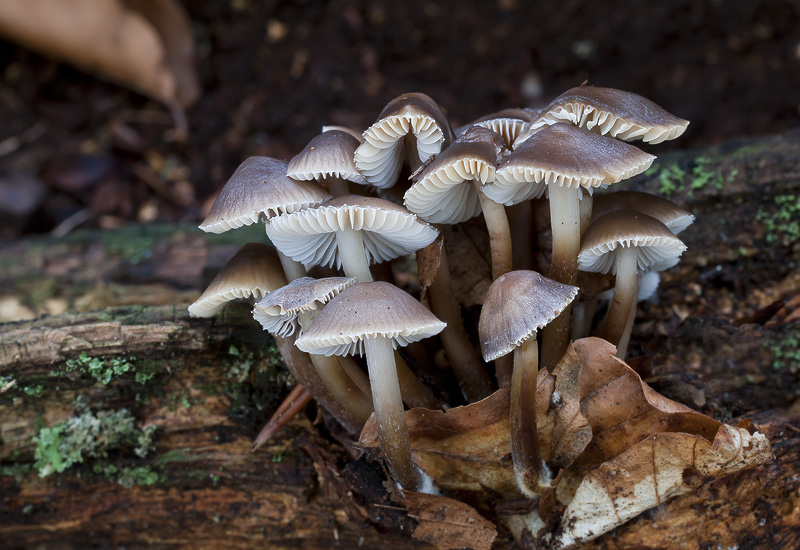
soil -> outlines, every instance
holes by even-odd
[[[210,198],[245,157],[257,154],[289,159],[325,124],[341,124],[364,129],[388,101],[405,91],[424,91],[444,106],[454,126],[509,106],[541,107],[559,93],[582,82],[625,89],[645,96],[693,123],[678,142],[659,145],[659,151],[712,144],[732,137],[781,132],[797,126],[800,72],[800,3],[787,1],[751,2],[746,0],[699,2],[681,0],[654,4],[628,0],[617,2],[562,1],[430,2],[259,2],[251,0],[215,0],[186,3],[198,47],[197,67],[203,88],[202,98],[188,110],[188,139],[178,140],[170,111],[143,97],[6,42],[0,44],[0,210],[6,217],[0,237],[10,238],[33,232],[66,233],[76,227],[113,227],[136,221],[143,223],[201,220]]]

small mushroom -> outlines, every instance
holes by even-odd
[[[641,139],[645,142],[655,144],[676,138],[683,134],[688,126],[689,121],[674,116],[652,101],[637,94],[617,89],[589,86],[571,88],[559,96],[540,112],[521,133],[514,144],[515,148],[546,126],[562,122],[568,122],[596,133],[627,141]]]
[[[357,168],[353,159],[354,153],[360,144],[359,140],[348,132],[340,130],[332,130],[322,133],[311,140],[304,149],[289,161],[287,169],[287,176],[294,180],[314,180],[326,184],[331,193],[337,196],[350,194],[347,182],[353,182],[360,185],[366,185],[367,181]]]
[[[413,463],[409,438],[394,359],[394,348],[438,334],[445,325],[408,294],[388,283],[357,283],[332,299],[309,329],[297,341],[298,348],[309,353],[320,353],[326,355],[366,354],[380,445],[390,472],[398,484],[405,490],[419,491],[423,481],[421,473]]]
[[[663,223],[645,214],[631,210],[617,210],[595,220],[586,232],[578,259],[580,269],[584,271],[606,273],[610,271],[616,275],[614,295],[603,331],[602,337],[618,347],[617,356],[624,360],[627,349],[620,343],[629,341],[638,293],[638,272],[672,261],[681,255],[686,247]]]
[[[455,136],[443,112],[433,99],[422,93],[406,93],[389,102],[380,114],[377,121],[363,133],[364,141],[355,152],[355,164],[370,184],[378,188],[392,187],[396,182],[402,165],[403,153],[406,147],[412,172],[433,155],[437,154],[455,140]]]
[[[512,271],[496,279],[489,288],[480,314],[479,331],[481,348],[486,361],[494,360],[513,352],[513,367],[510,391],[510,413],[512,456],[515,476],[519,487],[529,498],[535,496],[539,487],[550,487],[551,474],[542,457],[539,447],[536,419],[536,395],[538,368],[538,358],[537,331],[555,319],[574,300],[579,288],[551,280],[533,271]]]

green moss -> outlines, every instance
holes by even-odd
[[[800,370],[800,328],[793,327],[769,339],[767,344],[772,354],[772,368],[777,371],[782,370],[788,370],[793,373]]]
[[[765,227],[765,238],[768,243],[780,243],[788,246],[800,240],[800,196],[792,194],[775,196],[772,205],[760,208],[755,218]]]
[[[37,446],[34,455],[34,466],[40,477],[63,472],[75,464],[84,462],[85,458],[101,458],[107,456],[108,451],[124,447],[133,447],[134,454],[142,459],[154,448],[152,439],[155,429],[155,425],[143,430],[135,428],[135,420],[127,409],[91,412],[80,400],[77,405],[80,414],[54,426],[41,428],[38,435],[34,440]]]
[[[683,182],[686,175],[686,171],[680,167],[676,162],[661,169],[658,174],[659,188],[659,193],[670,199],[675,192],[684,190]]]
[[[131,488],[134,486],[151,486],[165,481],[164,477],[149,466],[123,467],[121,470],[113,464],[103,463],[94,464],[93,472],[108,480],[119,484],[126,488]]]
[[[15,463],[11,464],[5,464],[0,467],[0,476],[13,476],[18,483],[22,481],[32,469],[32,465],[29,463]]]
[[[36,384],[32,385],[26,385],[21,388],[24,393],[29,396],[36,397],[41,397],[43,392],[44,388],[41,384]]]

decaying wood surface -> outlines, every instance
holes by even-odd
[[[244,241],[263,240],[263,229],[253,228],[211,237],[189,226],[78,233],[59,240],[38,237],[0,245],[0,319],[29,319],[0,325],[0,545],[9,548],[80,548],[108,546],[131,548],[429,548],[409,536],[415,524],[396,504],[386,500],[374,464],[359,459],[343,433],[327,415],[303,415],[257,453],[250,453],[251,440],[291,386],[269,339],[252,320],[246,305],[232,305],[212,320],[190,319],[185,308]],[[633,339],[634,364],[658,391],[720,420],[749,417],[769,438],[776,456],[775,463],[713,482],[650,511],[590,544],[590,548],[776,549],[800,547],[800,363],[798,316],[800,237],[790,225],[800,214],[785,197],[800,197],[800,131],[661,156],[655,169],[629,184],[630,188],[665,194],[694,212],[698,221],[681,236],[689,247],[680,265],[663,278],[659,304],[643,304]],[[90,418],[125,409],[133,417],[136,434],[152,431],[152,448],[142,458],[128,439],[59,472],[41,478],[42,431],[91,411]],[[464,282],[454,290],[468,302],[488,269],[458,264],[458,259],[478,255],[447,251]],[[456,246],[486,250],[480,235],[467,224]],[[494,546],[507,547],[510,539],[502,534]]]

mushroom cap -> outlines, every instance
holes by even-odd
[[[254,306],[253,317],[261,324],[264,329],[277,336],[288,337],[295,333],[298,327],[297,317],[302,313],[317,310],[320,306],[325,304],[340,292],[356,282],[356,278],[340,277],[334,277],[319,279],[315,279],[311,277],[302,277],[270,293]]]
[[[295,211],[322,203],[331,198],[330,194],[317,184],[312,182],[296,182],[286,176],[287,163],[268,157],[253,156],[245,160],[237,169],[222,189],[204,221],[199,227],[205,232],[220,233],[257,222],[261,214],[268,218]]]
[[[590,86],[569,89],[551,102],[521,133],[514,144],[515,148],[544,127],[558,122],[565,121],[600,134],[628,141],[639,139],[654,144],[679,137],[687,128],[689,121],[676,117],[648,99],[633,93],[615,89]]]
[[[592,209],[592,220],[596,219],[612,211],[624,209],[639,211],[657,219],[663,223],[676,235],[693,223],[695,217],[684,209],[666,198],[647,193],[635,191],[620,191],[612,193],[599,194],[594,197]]]
[[[223,267],[203,293],[188,309],[190,315],[197,317],[211,317],[222,308],[225,303],[240,298],[252,298],[259,300],[272,291],[286,285],[286,279],[276,250],[268,245],[256,243],[248,243],[241,248]]]
[[[408,209],[431,223],[444,223],[453,224],[465,221],[479,214],[481,210],[480,201],[473,179],[483,185],[494,180],[496,164],[502,147],[499,136],[491,130],[477,126],[471,128],[435,158],[421,173],[418,180],[408,189],[404,196],[404,203]]]
[[[322,133],[313,138],[302,151],[289,161],[287,169],[287,176],[295,180],[321,180],[327,178],[339,178],[360,184],[366,185],[367,181],[357,168],[353,160],[354,153],[360,144],[359,140],[350,133],[340,130],[332,130]]]
[[[679,239],[661,222],[646,214],[632,210],[617,210],[605,215],[592,222],[583,237],[581,249],[578,258],[579,269],[590,272],[608,273],[610,271],[616,275],[616,257],[619,250],[630,247],[635,247],[637,252],[637,263],[640,271],[651,269],[660,270],[672,265],[686,249],[685,244]]]
[[[566,123],[557,123],[541,130],[523,143],[501,162],[497,169],[495,181],[483,187],[484,193],[495,202],[510,205],[541,196],[548,185],[581,187],[591,192],[593,188],[604,186],[629,178],[646,170],[656,157],[642,151],[636,147]]]
[[[539,112],[523,108],[509,108],[480,118],[469,124],[456,129],[456,135],[461,136],[465,131],[474,126],[480,126],[492,130],[503,138],[505,147],[510,150],[516,139],[528,124]]]
[[[511,352],[558,316],[574,299],[578,292],[578,288],[551,280],[534,271],[519,270],[509,272],[497,278],[488,289],[481,312],[479,322],[479,334],[482,353],[485,361],[491,361]]]
[[[363,340],[378,337],[391,338],[394,348],[432,336],[442,331],[447,326],[407,293],[388,283],[382,282],[356,283],[334,297],[322,311],[312,325],[296,342],[298,348],[309,353],[328,355],[350,355],[363,352]]]
[[[355,137],[358,142],[361,143],[363,142],[363,132],[355,130],[351,128],[346,126],[336,125],[322,125],[321,132],[323,133],[336,130],[345,132]]]
[[[380,114],[377,121],[363,133],[364,141],[357,149],[354,156],[356,166],[371,185],[380,188],[387,188],[395,184],[402,165],[404,137],[411,132],[415,137],[418,156],[422,162],[438,153],[456,138],[443,112],[436,102],[427,95],[419,93],[408,93],[400,96],[389,103]]]
[[[267,225],[266,229],[268,237],[282,253],[306,265],[341,266],[335,236],[336,231],[348,228],[361,231],[368,262],[372,263],[386,261],[418,250],[433,242],[438,235],[437,230],[404,208],[385,200],[355,195],[347,195],[332,199],[316,208],[311,208],[273,219]]]

